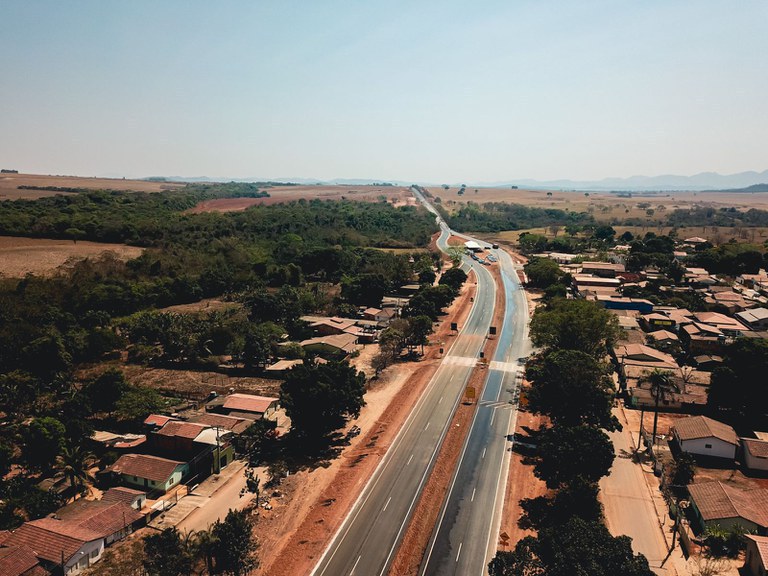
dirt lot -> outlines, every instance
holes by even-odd
[[[185,184],[160,182],[151,182],[140,180],[133,180],[83,177],[23,174],[0,174],[0,200],[33,199],[65,193],[60,192],[40,190],[18,190],[19,185],[46,187],[54,186],[60,187],[154,192],[179,188],[183,188]]]
[[[300,472],[287,478],[280,487],[283,497],[272,500],[273,510],[259,512],[256,530],[260,543],[261,568],[255,573],[273,576],[290,576],[308,574],[337,529],[353,502],[392,442],[397,433],[439,365],[438,345],[449,346],[453,336],[448,322],[441,322],[432,338],[423,361],[396,365],[387,369],[366,394],[366,405],[357,421],[352,423],[359,426],[362,432],[342,454],[328,466]],[[466,318],[470,308],[469,298],[474,295],[474,284],[468,281],[461,295],[450,308],[446,317]]]
[[[189,211],[193,213],[208,212],[213,211],[222,212],[241,211],[251,206],[259,204],[273,204],[302,199],[340,200],[345,199],[360,201],[377,202],[383,195],[396,206],[409,205],[415,205],[415,201],[408,188],[398,187],[354,186],[319,186],[292,186],[272,187],[264,189],[271,195],[267,198],[245,198],[217,199],[202,202]]]
[[[0,237],[0,275],[8,277],[22,277],[29,273],[40,275],[52,274],[59,267],[68,262],[85,258],[97,256],[108,251],[116,253],[119,258],[126,260],[138,257],[142,252],[141,248],[133,247],[120,244],[110,244],[79,241],[38,239],[14,237]]]

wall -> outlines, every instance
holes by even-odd
[[[104,550],[104,540],[100,539],[84,544],[81,548],[65,566],[65,574],[68,576],[78,574],[86,568],[99,560]]]
[[[734,459],[736,454],[736,446],[727,443],[715,438],[700,439],[681,441],[678,439],[679,445],[683,451],[693,454],[698,455],[710,456],[729,459]],[[708,444],[712,448],[707,448]]]

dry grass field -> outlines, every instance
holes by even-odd
[[[556,191],[468,187],[462,196],[457,195],[458,189],[454,187],[447,191],[439,187],[433,187],[428,189],[435,197],[440,197],[444,205],[449,208],[455,203],[465,203],[469,201],[478,203],[497,202],[507,202],[545,208],[554,208],[576,212],[591,211],[597,220],[602,221],[632,217],[644,218],[648,208],[655,210],[655,217],[660,217],[666,212],[679,208],[690,208],[694,206],[702,206],[718,208],[727,207],[768,209],[768,193],[745,194],[741,193],[706,192],[665,192],[651,195],[647,194],[633,193],[631,197],[623,197],[605,192],[592,192]]]
[[[63,193],[54,191],[38,190],[19,190],[17,186],[61,187],[134,191],[157,192],[164,190],[182,188],[185,184],[134,180],[78,177],[74,176],[62,176],[2,173],[0,177],[0,200],[34,199]]]
[[[348,199],[357,201],[378,202],[382,196],[395,205],[415,205],[415,201],[408,188],[403,187],[375,186],[330,186],[319,185],[315,186],[277,186],[264,189],[271,195],[267,198],[244,198],[216,199],[202,202],[189,212],[196,213],[214,211],[223,212],[240,211],[257,204],[274,204],[302,199],[309,200],[313,199],[330,200]]]
[[[65,263],[84,258],[97,256],[108,251],[116,253],[119,258],[126,260],[137,257],[143,252],[141,248],[128,246],[120,244],[109,244],[81,241],[76,243],[66,240],[35,239],[14,237],[0,237],[0,276],[19,278],[29,273],[39,275],[48,275],[53,273]]]

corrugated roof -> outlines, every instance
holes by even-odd
[[[260,396],[245,394],[231,394],[225,398],[223,405],[224,409],[262,414],[268,410],[272,404],[278,401],[278,398]]]
[[[184,464],[181,462],[148,455],[134,454],[127,454],[122,456],[112,465],[111,470],[117,473],[148,479],[163,483],[167,481],[176,469]]]
[[[720,482],[705,482],[707,483],[693,484],[688,486],[689,493],[704,521],[713,521],[731,518],[742,518],[752,522],[762,527],[768,527],[768,490],[764,489],[742,490]]]
[[[705,416],[694,416],[676,420],[674,428],[679,438],[683,441],[713,437],[733,445],[738,445],[738,438],[733,428],[725,424]]]

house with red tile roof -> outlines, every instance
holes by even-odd
[[[139,487],[148,491],[155,491],[166,492],[180,483],[190,470],[187,463],[149,455],[137,454],[125,454],[118,459],[108,470],[120,476],[122,481],[130,486]]]
[[[694,416],[676,420],[672,432],[674,439],[682,451],[697,456],[708,456],[733,460],[736,455],[736,451],[739,445],[739,440],[733,427],[705,416]]]
[[[42,567],[39,560],[32,550],[25,546],[16,546],[0,547],[0,575],[5,576],[48,576],[49,572]]]
[[[765,535],[768,528],[768,489],[761,488],[748,490],[742,490],[730,484],[722,482],[707,482],[688,485],[691,505],[700,530],[716,526],[726,530],[739,526],[749,532]]]

